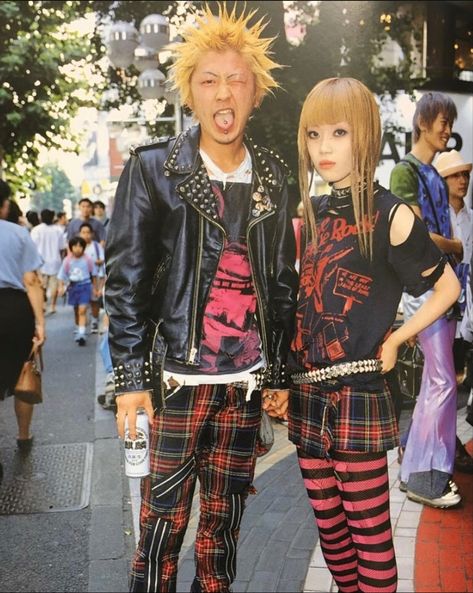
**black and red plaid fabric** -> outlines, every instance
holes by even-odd
[[[330,449],[338,450],[368,452],[384,452],[399,445],[398,428],[392,399],[388,390],[377,392],[358,391],[351,387],[346,386],[335,392],[323,392],[316,385],[303,384],[292,387],[289,402],[288,424],[289,439],[306,453],[314,457],[324,457]]]
[[[250,401],[245,402],[245,390],[219,385],[203,385],[196,387],[183,387],[166,400],[166,406],[155,417],[150,436],[151,474],[141,482],[140,541],[134,558],[131,576],[131,591],[151,591],[168,592],[175,591],[178,557],[190,515],[196,477],[200,482],[200,517],[196,540],[196,590],[222,592],[228,591],[235,577],[237,540],[245,501],[253,479],[256,457],[255,446],[261,413],[261,394],[255,391]]]

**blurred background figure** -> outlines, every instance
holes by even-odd
[[[43,310],[43,291],[38,272],[42,264],[42,260],[26,228],[5,220],[8,215],[11,191],[7,183],[0,179],[0,252],[2,256],[0,260],[0,400],[15,394],[15,387],[24,362],[28,359],[32,350],[42,345],[45,339],[45,330]],[[17,446],[21,452],[27,453],[33,445],[33,438],[30,432],[30,428],[33,412],[33,406],[15,397],[15,410],[18,427]]]
[[[46,208],[41,211],[41,223],[31,230],[31,238],[35,244],[44,262],[40,270],[43,289],[44,293],[45,307],[47,310],[48,294],[50,299],[50,304],[49,313],[53,315],[56,311],[56,303],[58,294],[57,277],[58,272],[61,266],[62,258],[67,247],[63,230],[58,226],[53,224],[55,212]]]
[[[39,216],[37,212],[33,210],[31,210],[26,213],[26,216],[27,226],[30,231],[34,228],[40,224],[40,220]]]
[[[86,244],[85,253],[95,263],[97,276],[96,280],[96,284],[92,292],[90,305],[91,313],[90,333],[98,333],[100,320],[100,310],[103,306],[103,300],[102,295],[105,282],[105,259],[103,247],[94,238],[94,233],[90,222],[83,222],[80,228],[79,236],[83,238]]]
[[[58,290],[61,297],[67,290],[68,300],[68,304],[73,306],[75,326],[75,341],[80,346],[86,346],[86,334],[87,312],[92,295],[92,291],[96,289],[96,268],[92,259],[85,254],[86,243],[82,237],[76,236],[69,240],[68,246],[70,252],[68,256],[64,259],[58,274],[59,285]]]
[[[109,222],[109,219],[106,212],[106,208],[104,203],[100,200],[96,200],[93,204],[93,214],[94,218],[100,221],[106,230]]]
[[[419,333],[417,338],[424,356],[424,362],[421,386],[409,429],[402,437],[399,458],[401,462],[401,490],[407,491],[407,497],[414,501],[439,508],[454,506],[462,500],[453,478],[456,446],[457,388],[452,349],[456,326],[454,314],[456,303],[447,313]],[[453,236],[450,222],[448,197],[445,182],[432,164],[436,154],[445,151],[457,113],[456,106],[449,96],[438,92],[426,92],[417,103],[413,119],[413,148],[392,170],[390,180],[390,190],[410,205],[416,215],[422,219],[428,228],[431,239],[444,254],[444,258],[454,269],[463,257],[463,247],[460,240]],[[405,292],[402,299],[404,319],[409,320],[422,306],[429,295],[429,291],[416,297]]]
[[[67,234],[66,236],[68,221],[67,216],[65,212],[58,212],[56,218],[55,222],[56,226],[61,229],[65,236],[65,240],[67,241]]]
[[[462,290],[459,302],[456,331],[453,347],[453,353],[455,369],[458,385],[465,380],[466,353],[472,348],[473,333],[473,309],[469,287],[471,268],[470,264],[473,253],[473,210],[465,204],[465,198],[467,194],[472,167],[472,163],[466,163],[460,153],[455,150],[439,154],[434,164],[440,174],[445,180],[448,190],[450,217],[453,236],[461,240],[463,247],[463,257],[456,267],[456,273],[460,281]],[[455,470],[467,473],[473,473],[473,460],[457,436],[456,445]],[[471,396],[468,403],[471,408]],[[471,365],[471,352],[469,357]]]
[[[459,315],[453,349],[455,368],[459,382],[463,381],[465,368],[465,354],[471,344],[467,342],[461,332],[461,323],[465,313],[466,303],[466,292],[470,270],[470,262],[473,250],[473,210],[465,204],[465,198],[467,194],[472,167],[472,163],[466,163],[459,152],[453,150],[439,154],[434,164],[447,184],[451,225],[454,237],[461,240],[463,247],[463,257],[459,263],[456,271],[462,286],[462,292],[459,302]]]
[[[22,226],[29,227],[26,218],[25,218],[21,209],[18,205],[16,201],[10,199],[7,203],[6,216],[6,220],[15,224],[18,224]]]
[[[79,209],[80,213],[78,218],[73,218],[69,223],[67,227],[67,237],[68,241],[73,238],[79,235],[81,225],[85,222],[88,222],[91,226],[93,230],[95,238],[102,246],[104,246],[106,233],[103,224],[97,219],[92,217],[93,211],[93,204],[91,200],[87,198],[82,198],[79,202]]]

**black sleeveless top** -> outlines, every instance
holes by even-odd
[[[417,296],[431,288],[443,272],[445,263],[439,250],[432,241],[422,220],[416,217],[410,235],[403,244],[396,246],[390,244],[390,221],[397,207],[404,202],[380,186],[375,186],[373,219],[362,222],[373,229],[373,259],[362,256],[359,246],[350,189],[336,190],[330,195],[312,198],[317,230],[316,245],[308,243],[301,262],[300,285],[295,335],[292,345],[292,362],[297,369],[313,369],[353,360],[379,358],[382,343],[391,331],[403,289]],[[340,378],[340,383],[370,390],[382,389],[384,381],[379,374],[365,373]],[[422,271],[438,266],[428,277],[422,277]]]

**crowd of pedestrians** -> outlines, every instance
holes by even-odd
[[[107,319],[104,312],[102,295],[105,276],[104,256],[105,228],[101,221],[91,216],[93,205],[89,199],[80,200],[78,218],[68,222],[66,213],[45,208],[38,212],[30,210],[24,215],[6,182],[0,179],[0,248],[4,254],[0,263],[0,400],[15,393],[15,386],[22,366],[26,359],[37,351],[45,340],[45,317],[56,313],[59,298],[67,294],[67,300],[74,310],[74,338],[79,346],[85,346],[87,333],[98,333],[102,326],[106,332]],[[34,407],[15,396],[14,402],[18,425],[17,445],[20,451],[28,452],[34,443],[30,428]],[[108,409],[114,406],[114,380],[110,368],[106,387]],[[105,208],[103,202],[99,201],[97,211],[104,220]],[[108,342],[105,334],[102,340],[102,351],[108,352]],[[94,239],[95,231],[100,238],[100,242]]]

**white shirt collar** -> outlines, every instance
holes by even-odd
[[[203,149],[199,150],[202,159],[210,179],[222,182],[225,190],[226,183],[234,182],[247,183],[251,183],[252,173],[252,167],[251,156],[245,145],[245,155],[243,160],[236,170],[229,173],[226,173],[220,169]]]

